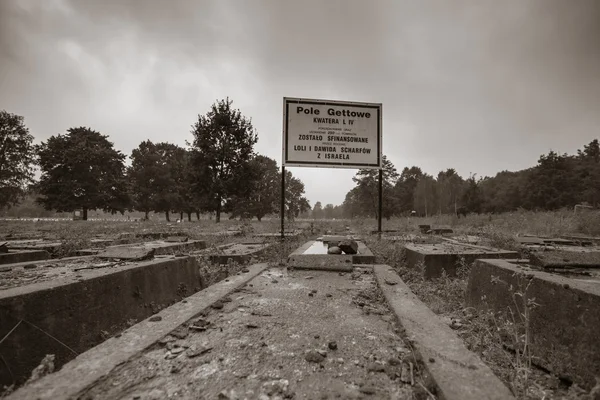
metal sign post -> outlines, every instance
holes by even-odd
[[[281,202],[281,238],[285,237],[284,227],[285,209],[285,166],[335,168],[370,169],[379,169],[379,185],[378,230],[381,235],[382,197],[382,103],[365,103],[283,97],[283,140]]]

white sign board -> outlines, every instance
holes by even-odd
[[[288,166],[353,168],[381,168],[381,137],[382,105],[378,103],[363,103],[308,99],[291,98],[285,97],[283,107],[284,116],[283,125],[283,165]]]

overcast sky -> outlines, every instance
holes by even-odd
[[[22,116],[38,142],[74,126],[88,126],[110,136],[116,147],[127,154],[143,140],[167,141],[181,145],[191,139],[190,126],[218,99],[229,96],[243,113],[252,119],[260,138],[255,150],[281,163],[282,97],[287,96],[383,103],[383,150],[399,170],[415,164],[431,174],[453,166],[465,178],[471,173],[490,176],[502,170],[517,170],[534,165],[541,154],[552,150],[571,153],[600,135],[600,0],[374,0],[370,1],[214,0],[0,0],[0,108]],[[340,204],[351,187],[354,170],[295,168],[291,171],[305,182],[309,201]]]

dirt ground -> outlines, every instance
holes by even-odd
[[[369,270],[361,270],[346,274],[320,271],[290,271],[280,268],[271,268],[254,279],[223,302],[179,329],[154,347],[120,367],[82,396],[85,400],[98,399],[277,399],[290,398],[325,399],[329,398],[352,399],[368,398],[389,399],[427,399],[428,395],[421,385],[423,380],[414,355],[399,335],[400,331],[385,304]]]

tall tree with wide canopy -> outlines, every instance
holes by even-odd
[[[27,185],[33,182],[33,166],[35,162],[35,148],[33,144],[33,137],[25,125],[23,117],[8,112],[4,110],[0,110],[0,209],[17,204],[26,192]]]
[[[125,156],[113,148],[113,143],[109,142],[108,137],[86,127],[69,128],[66,134],[52,136],[38,147],[39,161],[42,173],[38,188],[41,197],[37,200],[47,209],[54,209],[59,212],[69,212],[79,208],[83,209],[83,220],[87,219],[88,210],[102,209],[113,213],[117,211],[123,213],[128,207],[127,187],[124,172],[125,168],[124,164]]]
[[[378,220],[378,202],[379,194],[378,183],[379,169],[360,169],[353,178],[357,189],[354,195],[360,206],[367,214],[373,216]],[[397,200],[393,189],[398,178],[398,174],[392,162],[384,155],[382,159],[383,181],[383,217],[389,219],[397,210]]]
[[[250,185],[245,185],[247,189],[246,193],[242,193],[232,197],[228,204],[228,209],[233,217],[251,218],[256,217],[260,222],[264,216],[277,212],[279,206],[278,202],[280,189],[280,176],[278,167],[276,161],[268,157],[261,155],[257,155],[248,163],[248,167],[244,172],[244,179]]]
[[[232,108],[232,101],[227,98],[212,105],[211,110],[205,115],[199,115],[197,121],[193,126],[192,132],[194,139],[192,145],[192,167],[195,171],[194,188],[198,195],[206,199],[204,206],[205,210],[211,212],[216,212],[216,223],[220,222],[220,218],[224,202],[234,196],[243,195],[248,189],[249,182],[244,179],[248,165],[254,154],[254,146],[257,141],[257,135],[250,120],[243,116],[239,110]]]

